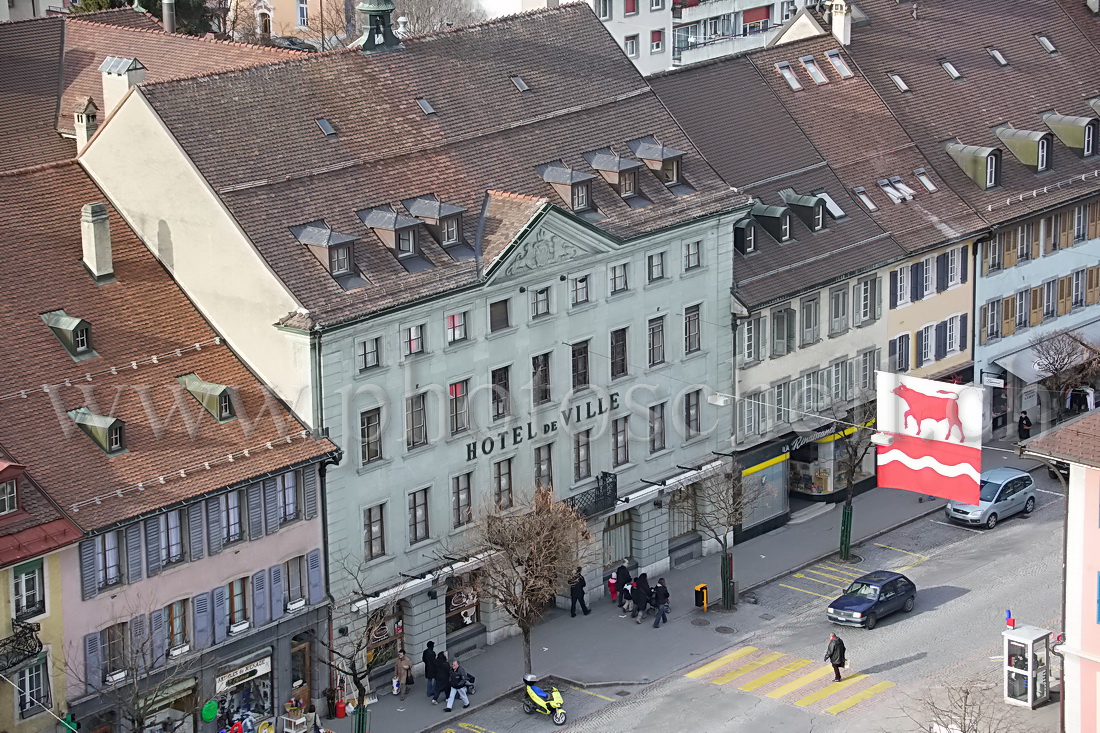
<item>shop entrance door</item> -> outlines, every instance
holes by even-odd
[[[310,642],[296,636],[292,639],[291,654],[291,678],[292,686],[291,698],[295,699],[302,710],[306,710],[311,703],[310,674],[310,659],[311,647]]]

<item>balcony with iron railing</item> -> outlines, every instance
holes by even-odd
[[[609,472],[601,472],[597,479],[597,487],[567,498],[562,501],[573,507],[584,517],[589,518],[607,511],[614,507],[617,502],[617,475]]]
[[[754,32],[743,32],[738,34],[720,35],[702,38],[701,37],[675,38],[672,52],[673,64],[677,66],[689,64],[764,47],[782,27],[773,26],[765,30]]]
[[[38,634],[41,628],[40,624],[23,622],[12,618],[12,634],[0,640],[0,673],[6,672],[31,659],[38,655],[43,650],[43,644]]]

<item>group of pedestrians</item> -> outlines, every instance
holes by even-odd
[[[438,704],[441,697],[445,700],[445,712],[451,712],[456,697],[463,702],[463,708],[469,708],[468,687],[473,679],[460,664],[457,659],[449,660],[445,652],[434,652],[435,641],[428,641],[422,656],[426,686],[426,693],[433,704]],[[401,701],[405,699],[413,679],[412,664],[404,649],[400,649],[395,664],[394,676]]]
[[[659,628],[661,624],[668,622],[667,614],[670,610],[670,594],[664,578],[659,578],[656,585],[651,587],[646,573],[642,573],[636,578],[632,578],[625,558],[615,572],[615,582],[612,599],[639,624],[652,613],[654,617],[653,628]]]

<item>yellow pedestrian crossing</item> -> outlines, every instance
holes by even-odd
[[[894,682],[877,680],[865,673],[856,672],[846,675],[839,683],[832,680],[833,670],[830,665],[750,646],[732,650],[719,658],[685,673],[686,677],[721,686],[733,682],[740,685],[735,689],[832,715],[838,715],[855,707],[894,687]]]

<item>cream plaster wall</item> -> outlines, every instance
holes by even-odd
[[[1066,679],[1065,683],[1067,731],[1095,730],[1098,723],[1097,703],[1100,696],[1100,621],[1097,617],[1097,599],[1100,589],[1100,536],[1095,519],[1100,508],[1100,470],[1071,463],[1067,509],[1070,520],[1067,527],[1066,606]]]
[[[142,240],[174,276],[195,305],[269,387],[290,405],[300,420],[311,425],[313,417],[310,377],[310,349],[308,337],[279,330],[272,325],[300,305],[263,259],[136,87],[106,121],[78,159]]]

